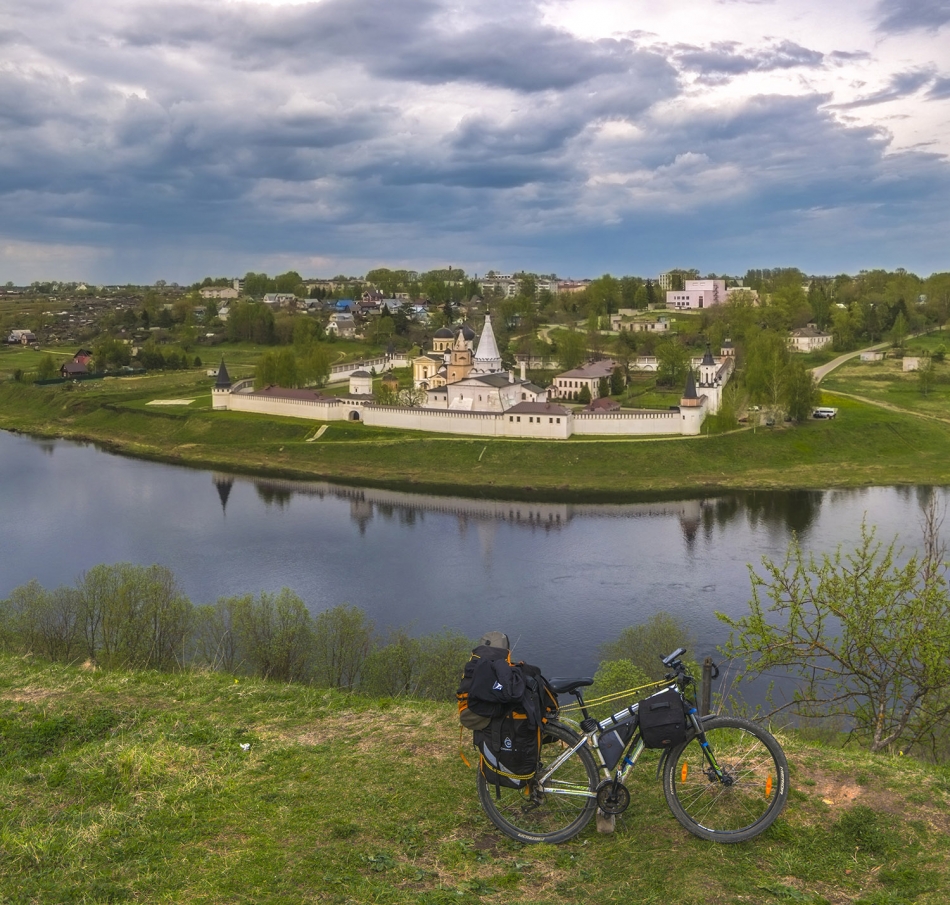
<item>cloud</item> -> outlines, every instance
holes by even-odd
[[[831,105],[836,109],[853,109],[871,106],[905,98],[916,93],[920,89],[934,80],[934,72],[929,68],[925,70],[917,69],[895,74],[891,77],[887,86],[873,93],[849,102],[840,103]]]
[[[901,33],[916,30],[936,31],[950,21],[950,0],[880,0],[875,11],[880,18],[877,27],[878,31],[886,33]]]
[[[674,50],[675,58],[688,70],[699,72],[704,79],[712,80],[722,76],[731,76],[754,72],[764,72],[801,67],[812,68],[822,65],[825,59],[824,54],[801,46],[790,41],[783,41],[761,49],[742,52],[737,51],[739,45],[733,42],[722,42],[714,44],[707,48],[691,47],[679,47]]]
[[[929,91],[926,96],[928,100],[937,100],[950,98],[950,77],[940,77],[935,79]]]
[[[0,231],[31,251],[23,266],[32,267],[47,247],[52,260],[68,260],[62,249],[75,245],[91,269],[82,279],[192,279],[210,272],[243,272],[273,262],[339,261],[342,270],[359,261],[423,266],[426,260],[451,260],[474,269],[531,267],[554,272],[654,272],[670,256],[734,255],[786,238],[816,257],[843,240],[843,224],[868,239],[868,224],[911,216],[913,225],[947,221],[934,199],[947,194],[947,163],[935,154],[896,151],[873,115],[878,104],[914,95],[940,101],[950,88],[930,62],[880,79],[880,64],[858,45],[823,53],[817,32],[787,30],[789,38],[673,44],[673,33],[612,33],[586,39],[556,25],[539,3],[487,0],[333,0],[295,5],[127,0],[38,0],[5,13],[0,78]],[[821,78],[886,86],[846,104],[811,87]],[[730,3],[717,5],[717,15],[749,15],[751,10]],[[860,111],[864,125],[843,122],[847,110]],[[894,247],[869,238],[865,254]],[[701,266],[718,271],[729,265],[710,259]],[[930,248],[917,237],[907,247]]]

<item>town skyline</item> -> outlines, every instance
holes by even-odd
[[[842,7],[810,1],[692,0],[669,8],[609,0],[460,0],[324,0],[317,2],[52,0],[0,12],[4,141],[0,172],[0,281],[81,280],[149,285],[159,279],[187,284],[209,273],[359,274],[380,266],[429,270],[451,263],[471,274],[497,270],[571,275],[656,274],[687,263],[701,272],[743,272],[754,260],[821,274],[902,267],[923,275],[947,269],[945,238],[950,221],[950,71],[945,54],[950,8],[935,0],[860,0]]]

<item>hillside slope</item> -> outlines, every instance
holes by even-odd
[[[458,757],[459,736],[453,705],[406,701],[374,702],[325,691],[221,676],[102,673],[0,656],[0,788],[5,805],[0,818],[0,902],[71,902],[586,903],[731,903],[735,902],[944,903],[950,881],[950,771],[903,758],[871,757],[857,750],[829,750],[782,733],[792,770],[792,792],[786,812],[764,836],[739,846],[718,846],[690,837],[670,815],[654,775],[655,760],[647,757],[632,782],[633,803],[612,836],[597,835],[592,824],[578,839],[561,846],[521,847],[496,833],[477,805],[473,773]]]

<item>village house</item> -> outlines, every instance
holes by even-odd
[[[609,381],[614,369],[620,365],[611,359],[606,359],[599,361],[589,362],[577,368],[561,373],[554,378],[551,389],[551,398],[568,399],[577,399],[582,389],[586,386],[592,400],[601,396],[600,389],[600,381],[605,378]]]
[[[833,342],[833,336],[818,330],[814,323],[810,323],[803,327],[792,331],[789,340],[791,347],[796,351],[808,353],[824,347]]]

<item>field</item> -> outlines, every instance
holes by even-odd
[[[718,846],[692,837],[670,816],[649,755],[631,782],[633,803],[612,836],[598,835],[592,826],[564,846],[521,846],[495,832],[477,804],[473,772],[460,761],[455,705],[357,698],[336,692],[214,675],[101,673],[0,656],[0,786],[5,804],[0,821],[0,902],[150,902],[501,903],[703,903],[943,903],[950,878],[950,773],[912,760],[811,744],[792,733],[779,733],[791,763],[792,790],[786,811],[765,835],[737,846]]]

